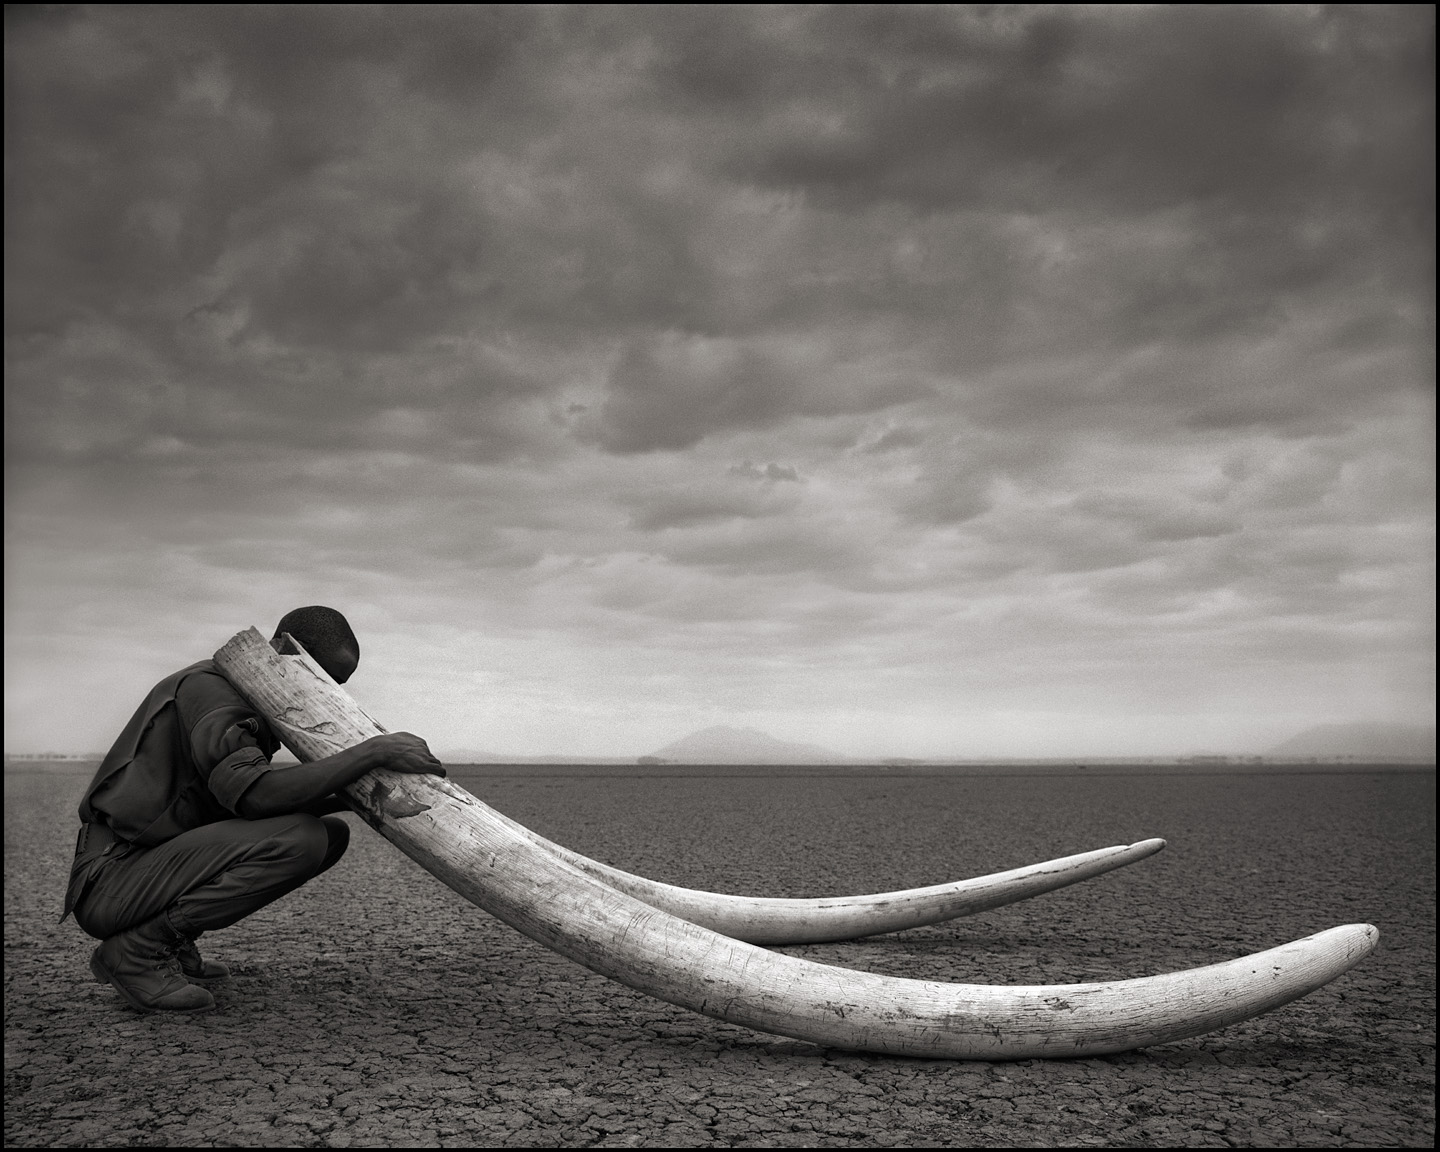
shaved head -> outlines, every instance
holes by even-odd
[[[344,683],[353,673],[359,662],[359,645],[354,633],[343,614],[332,608],[317,605],[298,608],[287,613],[278,624],[273,639],[278,640],[284,632],[293,636],[337,683]]]

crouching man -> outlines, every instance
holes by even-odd
[[[228,927],[332,867],[348,847],[349,829],[343,820],[325,815],[345,809],[336,792],[375,767],[443,776],[445,771],[420,738],[408,733],[384,734],[323,760],[274,768],[269,761],[280,746],[269,727],[208,659],[173,674],[154,687],[104,759],[78,807],[81,824],[62,919],[72,912],[83,931],[103,942],[92,953],[90,967],[98,981],[111,983],[135,1010],[193,1012],[212,1008],[215,1000],[202,985],[227,978],[226,966],[202,959],[195,942],[202,932]],[[289,612],[279,623],[275,636],[290,632],[337,682],[344,683],[359,665],[359,645],[344,616],[331,608],[312,606]]]

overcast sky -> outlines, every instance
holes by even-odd
[[[1258,751],[1314,723],[1433,720],[1433,8],[403,8],[61,7],[6,12],[6,750],[104,750],[154,680],[302,604],[345,611],[363,643],[352,691],[384,724],[424,734],[436,749],[633,756],[713,723],[744,725],[858,755],[1043,756]]]

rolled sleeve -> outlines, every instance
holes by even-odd
[[[220,761],[209,774],[208,785],[211,792],[220,803],[231,812],[240,815],[238,807],[240,800],[251,785],[272,768],[264,752],[258,746],[241,749]]]

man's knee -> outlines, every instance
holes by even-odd
[[[321,870],[330,852],[332,834],[326,821],[306,813],[298,813],[287,816],[270,818],[265,822],[273,824],[266,841],[277,862],[291,866],[297,874],[314,874]]]
[[[350,835],[350,828],[347,822],[337,816],[327,816],[320,819],[327,835],[327,848],[319,869],[322,873],[339,860],[348,846]]]

